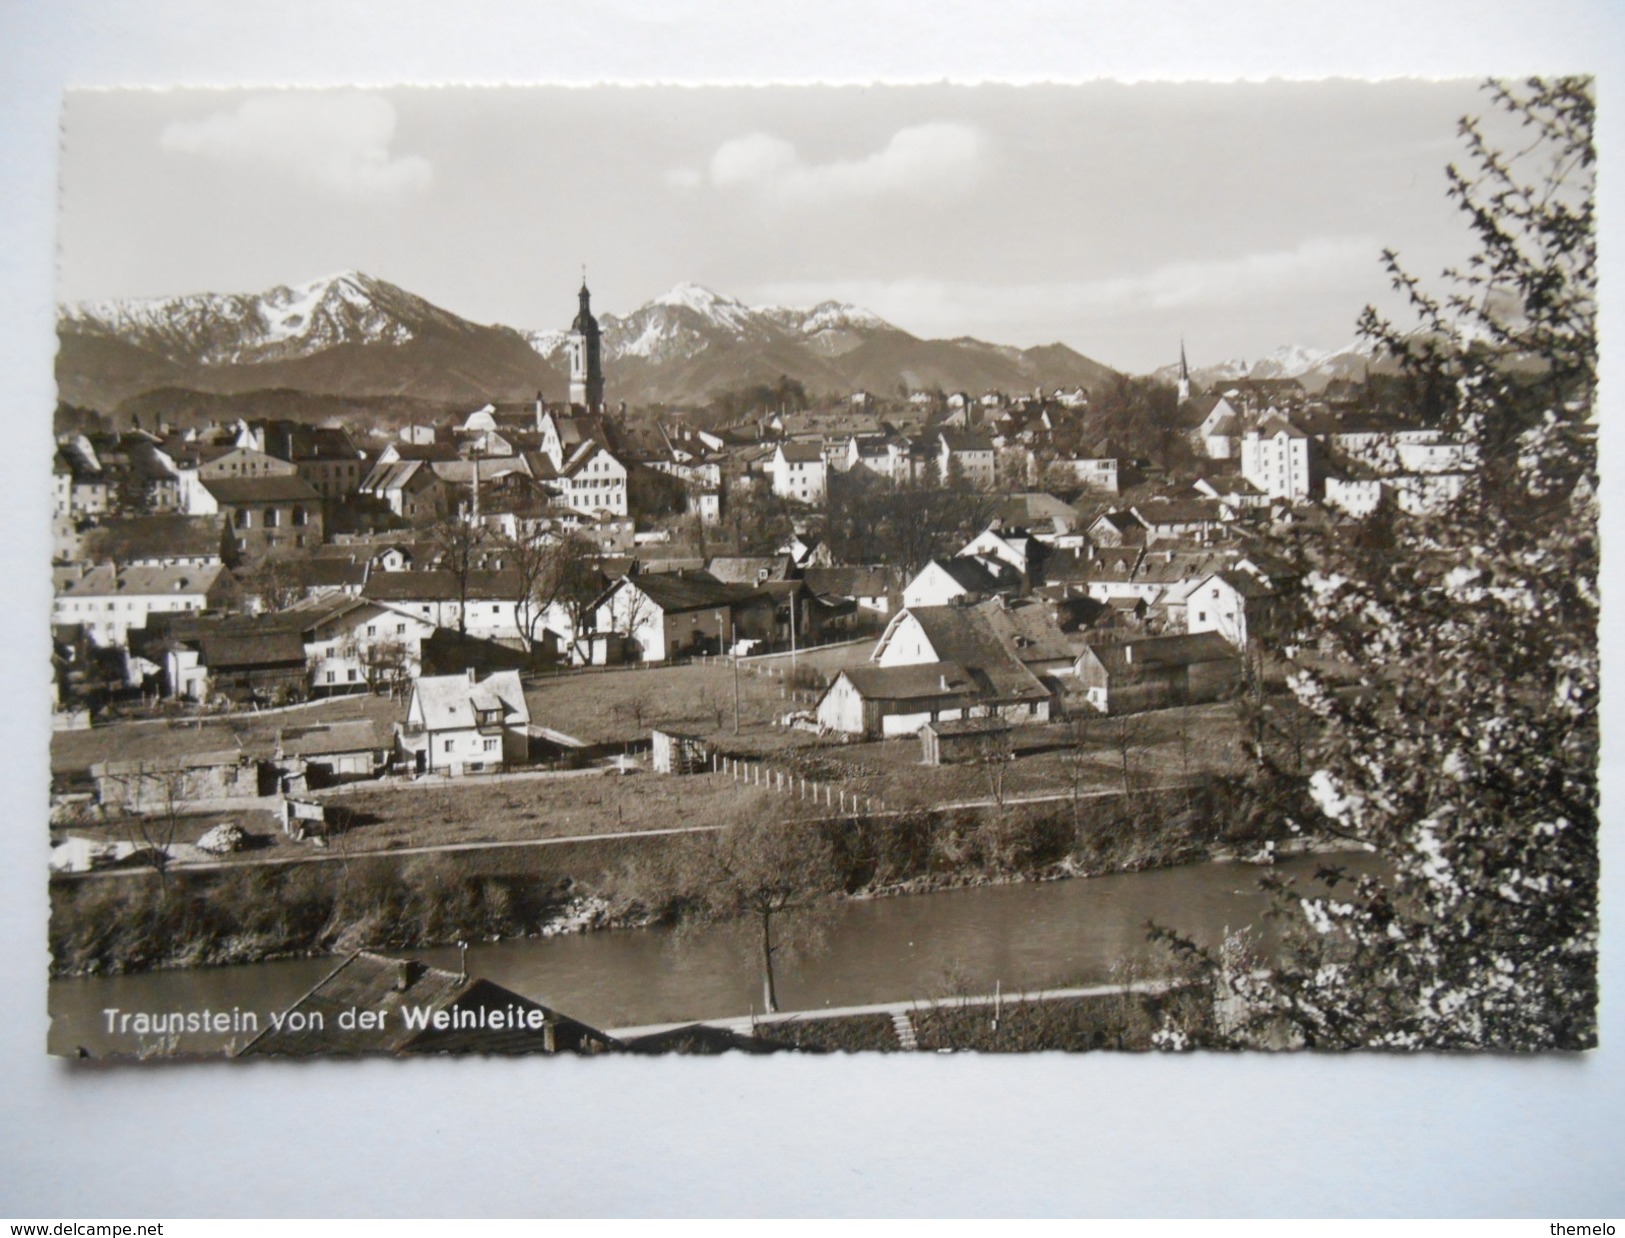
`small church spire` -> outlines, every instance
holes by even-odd
[[[1181,337],[1180,346],[1180,368],[1178,384],[1178,400],[1182,403],[1190,399],[1191,391],[1191,383],[1183,337]]]

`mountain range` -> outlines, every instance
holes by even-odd
[[[562,402],[567,392],[564,331],[530,331],[473,323],[382,280],[354,271],[257,294],[218,294],[80,303],[59,308],[57,378],[62,402],[109,413],[134,400],[150,406],[156,392],[201,393],[222,397],[274,389],[358,401],[385,399],[453,405],[531,399],[537,391]],[[900,389],[1026,390],[1097,386],[1115,372],[1060,343],[1023,349],[970,339],[923,340],[858,307],[829,301],[809,309],[756,307],[686,282],[627,315],[600,314],[607,399],[636,405],[702,403],[718,391],[790,377],[814,393],[834,395],[865,389],[890,396]]]
[[[1259,357],[1250,363],[1240,358],[1190,367],[1193,389],[1208,390],[1228,380],[1243,378],[1265,379],[1278,378],[1296,378],[1311,394],[1319,392],[1336,379],[1362,379],[1369,372],[1394,372],[1394,363],[1380,355],[1376,345],[1367,340],[1357,340],[1341,348],[1328,351],[1309,348],[1299,345],[1287,345]],[[1173,362],[1154,371],[1152,377],[1171,384],[1178,381],[1180,366]]]

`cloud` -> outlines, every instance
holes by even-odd
[[[990,281],[929,279],[796,281],[767,284],[752,290],[752,295],[769,302],[804,306],[831,299],[855,303],[915,332],[931,334],[997,330],[999,324],[1085,324],[1107,315],[1141,312],[1258,307],[1310,293],[1336,295],[1371,285],[1382,245],[1370,237],[1310,238],[1291,249],[1160,265],[1137,275],[1094,280],[995,283]]]
[[[764,133],[753,133],[724,142],[711,156],[704,174],[691,169],[678,169],[667,175],[674,185],[693,186],[704,180],[719,188],[746,191],[785,203],[812,202],[951,190],[979,172],[987,141],[975,127],[953,122],[934,122],[898,130],[881,149],[860,159],[808,164],[790,141]]]
[[[1144,274],[1084,284],[1079,290],[1081,302],[1093,308],[1140,307],[1167,309],[1228,303],[1244,298],[1303,290],[1317,283],[1342,283],[1352,277],[1369,277],[1383,246],[1370,236],[1334,238],[1310,237],[1291,249],[1161,265]]]
[[[345,199],[371,201],[390,199],[423,190],[433,177],[429,161],[417,155],[396,156],[390,153],[396,122],[395,107],[386,99],[366,93],[290,92],[250,97],[233,110],[217,112],[200,120],[170,122],[159,135],[163,150],[192,155],[229,167],[261,169]]]

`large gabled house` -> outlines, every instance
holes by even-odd
[[[528,761],[530,716],[519,674],[516,670],[499,671],[478,682],[472,670],[463,675],[423,676],[415,682],[405,719],[397,738],[397,747],[416,772],[443,773],[456,777],[466,773],[493,772]]]
[[[360,494],[384,505],[396,516],[414,525],[432,523],[445,519],[451,509],[452,490],[435,474],[430,462],[416,459],[385,459],[381,456],[360,484]]]
[[[1018,595],[1024,590],[1025,578],[1019,570],[999,558],[961,554],[952,558],[931,560],[903,589],[903,604],[907,607],[932,606],[980,601],[996,595]]]
[[[58,570],[52,623],[62,625],[81,625],[87,637],[97,646],[127,646],[131,631],[145,628],[151,615],[196,613],[220,608],[235,594],[231,578],[221,566],[130,567],[122,569],[106,564],[90,568],[74,567]]]
[[[1114,715],[1218,700],[1236,689],[1242,678],[1241,660],[1234,648],[1220,634],[1211,631],[1195,635],[1175,635],[1090,643],[1078,657],[1076,674],[1090,705],[1101,713]]]
[[[305,551],[324,541],[322,497],[305,481],[292,473],[285,475],[229,477],[201,481],[201,489],[213,510],[224,517],[226,528],[225,552],[233,562],[253,560],[275,551]]]
[[[871,738],[913,734],[924,724],[993,715],[1011,722],[1048,721],[1052,694],[1009,648],[982,607],[940,606],[904,609],[892,619],[872,654],[872,666],[843,669],[816,704],[819,724],[829,730]]]
[[[522,631],[521,598],[524,592],[519,576],[511,570],[472,570],[462,573],[447,568],[422,571],[378,571],[370,573],[361,593],[363,598],[416,618],[435,627],[453,630],[481,639],[516,643],[525,641],[529,634]]]
[[[771,640],[774,633],[774,600],[754,585],[724,583],[704,572],[642,573],[615,581],[594,605],[594,631],[591,636],[592,662],[663,661],[699,653],[715,653],[732,647],[740,640]]]
[[[421,673],[423,643],[437,632],[435,624],[417,614],[393,608],[375,600],[339,594],[302,603],[281,613],[299,625],[308,663],[310,687],[314,694],[323,695],[400,687]]]
[[[1239,567],[1233,567],[1210,574],[1195,584],[1186,598],[1186,629],[1191,634],[1216,632],[1235,648],[1243,650],[1266,629],[1276,602],[1276,590],[1270,582]]]

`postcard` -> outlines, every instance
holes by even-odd
[[[1561,79],[1030,86],[453,88],[69,91],[63,110],[52,540],[50,1053],[88,1059],[371,1054],[659,1054],[1266,1049],[1587,1049],[1597,1042],[1598,752],[1595,159],[1591,81]]]

